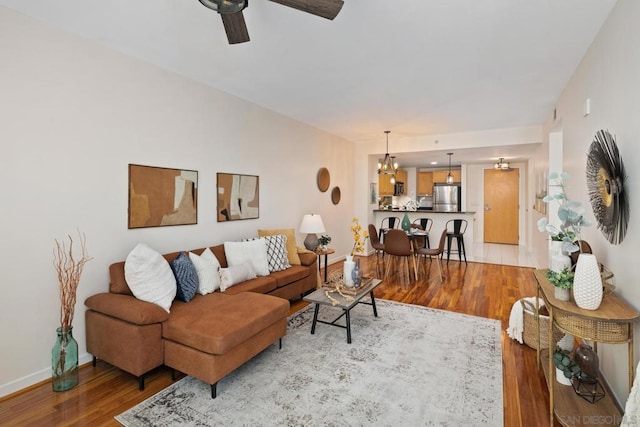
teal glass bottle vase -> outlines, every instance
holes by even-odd
[[[411,228],[411,225],[409,217],[407,213],[405,212],[401,223],[401,227],[405,232],[409,232]]]
[[[52,350],[52,383],[53,391],[59,392],[68,390],[76,386],[79,382],[78,361],[78,345],[72,334],[73,327],[66,329],[60,328],[56,328],[57,338]]]

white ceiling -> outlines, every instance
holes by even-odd
[[[1,4],[160,66],[355,142],[384,140],[383,130],[390,129],[394,138],[538,125],[547,117],[567,82],[617,0],[346,0],[343,9],[333,22],[265,0],[252,0],[244,14],[251,39],[250,43],[228,46],[220,17],[194,0],[0,0]]]

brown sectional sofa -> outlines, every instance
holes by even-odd
[[[212,397],[216,397],[216,386],[218,381],[276,341],[286,335],[286,321],[289,311],[289,300],[299,298],[306,292],[316,288],[318,282],[317,255],[307,251],[299,253],[302,265],[293,265],[288,269],[246,281],[229,288],[223,293],[218,290],[206,295],[197,294],[189,303],[174,300],[169,313],[157,305],[136,299],[127,285],[124,274],[124,262],[113,263],[109,268],[110,277],[109,292],[91,296],[85,302],[87,351],[94,356],[94,363],[99,358],[138,377],[140,390],[144,389],[144,377],[147,372],[163,364],[211,384]],[[227,266],[223,245],[210,247],[223,268]],[[178,256],[179,252],[163,255],[170,262]],[[200,255],[205,248],[191,251]]]

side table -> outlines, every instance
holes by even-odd
[[[324,254],[324,265],[325,269],[324,276],[324,283],[327,283],[327,263],[328,255],[331,254],[335,253],[335,249],[328,248],[325,250],[319,249],[314,252],[318,255],[318,267],[320,272],[321,270],[321,258]]]
[[[554,287],[546,278],[546,269],[533,272],[537,282],[537,298],[542,297],[549,312],[549,323],[547,333],[549,337],[550,348],[542,350],[538,344],[537,356],[538,364],[542,366],[547,382],[550,402],[549,415],[550,425],[553,425],[555,415],[562,426],[580,426],[590,424],[592,420],[611,419],[613,425],[619,425],[623,414],[616,405],[607,384],[602,384],[607,393],[603,399],[595,403],[590,403],[578,396],[571,386],[559,385],[555,379],[555,367],[553,363],[553,352],[555,345],[553,337],[553,327],[576,337],[593,341],[595,350],[597,353],[597,343],[618,344],[628,344],[628,364],[629,390],[632,386],[634,378],[633,329],[634,323],[640,316],[637,310],[613,293],[606,296],[597,310],[585,310],[580,308],[572,301],[565,302],[556,299],[554,295]],[[538,343],[542,334],[538,316]],[[540,306],[536,303],[536,314]],[[546,358],[546,363],[542,360]]]

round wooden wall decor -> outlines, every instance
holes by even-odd
[[[317,176],[317,183],[318,187],[321,192],[325,192],[328,190],[330,183],[330,176],[329,172],[327,168],[324,167],[319,169]]]
[[[627,179],[623,162],[614,138],[608,131],[599,130],[596,134],[588,152],[586,171],[588,192],[595,217],[598,223],[598,227],[611,244],[620,244],[625,238],[630,215],[628,195],[625,188],[625,184]]]
[[[337,186],[333,188],[331,194],[331,199],[333,204],[336,205],[340,202],[341,195],[340,188]]]

